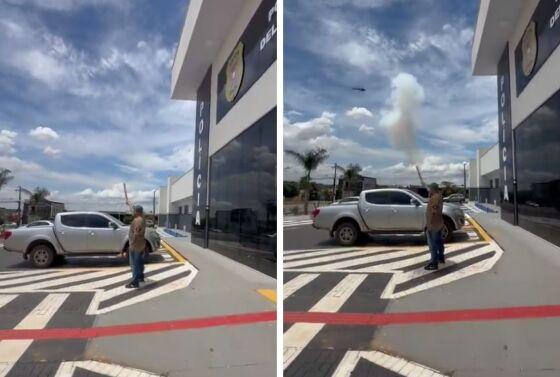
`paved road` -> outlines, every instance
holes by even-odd
[[[69,258],[59,266],[45,270],[35,269],[18,254],[0,252],[0,330],[35,330],[59,328],[92,328],[97,315],[111,312],[167,294],[188,286],[198,272],[191,264],[176,262],[162,249],[147,259],[146,270],[146,283],[138,290],[125,289],[124,285],[130,280],[130,269],[126,260],[119,257],[91,257]],[[145,371],[87,359],[86,353],[87,339],[42,340],[25,340],[0,340],[0,377],[65,376],[157,376]]]
[[[428,272],[423,269],[429,257],[423,236],[375,236],[354,247],[339,247],[329,237],[327,232],[315,230],[309,225],[294,226],[284,227],[284,311],[297,313],[316,312],[325,314],[332,313],[384,313],[390,301],[442,286],[491,269],[503,253],[498,246],[487,241],[471,225],[456,234],[454,242],[446,245],[447,262],[436,272]],[[284,324],[284,363],[285,375],[290,377],[309,376],[361,377],[372,376],[439,376],[447,374],[413,360],[409,360],[372,346],[378,327],[373,325],[365,326],[296,322]]]

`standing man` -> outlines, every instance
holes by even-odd
[[[438,270],[438,263],[445,263],[444,252],[444,247],[442,235],[442,231],[444,224],[442,212],[443,210],[443,198],[437,183],[433,183],[429,185],[429,199],[426,211],[426,234],[431,256],[431,260],[429,264],[425,266],[425,270]]]
[[[125,286],[127,288],[138,288],[140,282],[144,282],[144,252],[146,244],[145,234],[146,228],[146,223],[143,214],[143,208],[137,204],[133,209],[134,218],[130,226],[129,235],[129,260],[132,272],[132,281]]]

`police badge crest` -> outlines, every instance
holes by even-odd
[[[233,102],[237,95],[239,91],[242,82],[244,71],[244,44],[241,42],[239,42],[233,51],[227,63],[226,72],[226,76],[225,95],[227,102]]]
[[[537,46],[536,25],[535,21],[531,21],[524,33],[522,40],[522,66],[523,72],[525,76],[529,76],[532,72],[536,62],[537,54]]]

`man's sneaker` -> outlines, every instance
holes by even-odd
[[[437,263],[433,263],[431,262],[425,266],[424,269],[427,270],[438,270],[438,266]]]
[[[139,278],[139,283],[144,283],[145,281],[144,277],[143,279],[142,277],[140,280]]]
[[[126,288],[132,289],[133,288],[139,288],[139,284],[134,282],[132,282],[128,283],[125,287]]]

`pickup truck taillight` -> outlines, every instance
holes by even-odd
[[[316,208],[318,209],[314,209],[311,213],[311,218],[314,219],[319,215],[320,211],[320,209]]]
[[[0,235],[0,239],[4,239],[5,240],[9,238],[12,234],[12,232],[10,231],[5,231]]]

